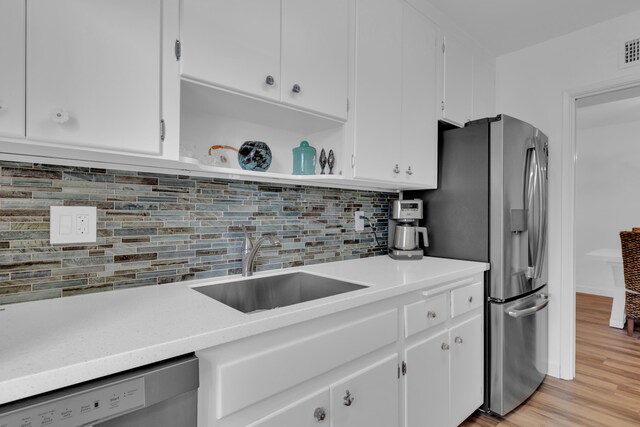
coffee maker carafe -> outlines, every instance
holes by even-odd
[[[426,227],[418,227],[418,222],[423,216],[423,209],[422,200],[417,199],[415,200],[396,200],[392,202],[389,223],[389,256],[394,259],[403,260],[420,260],[423,256],[423,250],[420,246],[419,241],[419,236],[421,233],[423,237],[424,247],[428,246],[428,239]]]

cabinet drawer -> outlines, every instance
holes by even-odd
[[[483,303],[483,283],[480,281],[458,289],[451,290],[451,312],[452,318],[475,309],[481,307]]]
[[[407,337],[442,323],[446,321],[448,317],[447,306],[447,294],[443,293],[415,303],[409,304],[404,307],[405,321],[405,337]]]
[[[246,356],[217,366],[217,418],[221,418],[314,377],[329,371],[341,365],[397,341],[398,313],[396,308],[348,324],[273,347]]]

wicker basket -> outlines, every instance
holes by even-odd
[[[628,320],[640,319],[640,228],[634,228],[633,231],[624,231],[620,232],[624,276],[626,293],[625,300],[625,313]],[[631,322],[631,328],[633,327]]]

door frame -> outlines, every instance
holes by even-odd
[[[585,97],[640,86],[640,78],[636,75],[597,83],[587,86],[567,90],[563,92],[563,123],[562,132],[563,142],[561,150],[562,183],[561,192],[562,196],[561,209],[561,283],[566,285],[561,287],[561,317],[560,340],[560,378],[569,380],[575,378],[576,352],[576,336],[575,331],[576,321],[575,296],[576,292],[575,271],[575,169],[577,152],[576,129],[576,100]]]

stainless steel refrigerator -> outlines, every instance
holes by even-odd
[[[547,371],[548,336],[547,253],[547,174],[548,154],[547,137],[539,130],[527,123],[506,115],[469,122],[464,128],[441,131],[439,141],[439,173],[437,190],[405,192],[404,199],[419,198],[424,200],[424,224],[428,229],[430,246],[424,251],[430,256],[489,262],[491,267],[485,278],[486,299],[485,312],[485,401],[483,409],[494,414],[505,415],[527,399],[540,385]]]

